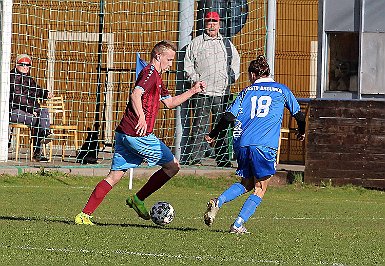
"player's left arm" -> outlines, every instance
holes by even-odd
[[[301,141],[303,141],[305,139],[305,135],[306,121],[305,114],[303,112],[299,111],[293,116],[296,119],[298,127],[297,139]]]
[[[206,84],[205,82],[200,81],[195,83],[194,84],[194,85],[187,91],[179,95],[173,97],[169,97],[162,100],[166,107],[170,109],[174,108],[177,106],[178,106],[187,100],[195,94],[198,93],[205,92]]]
[[[295,119],[297,123],[298,127],[297,138],[298,140],[302,141],[305,139],[305,135],[306,123],[305,114],[300,110],[300,106],[297,100],[292,92],[286,87],[285,93],[287,101],[286,102],[286,106],[287,108]]]

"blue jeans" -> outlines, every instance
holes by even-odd
[[[47,108],[42,108],[37,110],[37,114],[36,116],[22,110],[18,109],[11,110],[10,115],[10,122],[14,123],[23,124],[29,126],[31,129],[33,139],[34,151],[35,154],[40,154],[41,150],[41,141],[45,136],[47,131],[49,131],[50,126],[50,122],[49,113]]]

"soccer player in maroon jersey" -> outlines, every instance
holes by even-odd
[[[135,210],[140,217],[146,220],[150,220],[150,216],[144,204],[144,200],[153,193],[160,188],[169,180],[179,172],[180,168],[179,163],[167,146],[152,133],[161,100],[167,108],[173,108],[181,104],[195,94],[205,91],[206,84],[203,82],[197,82],[187,91],[182,94],[172,97],[162,80],[161,75],[171,67],[176,53],[176,46],[169,41],[161,41],[155,45],[152,50],[150,63],[140,72],[120,123],[115,130],[115,148],[110,171],[106,178],[99,182],[91,194],[87,203],[81,212],[75,218],[75,223],[80,224],[93,225],[91,218],[93,213],[113,186],[119,182],[128,169],[138,167],[145,159],[150,166],[159,165],[162,167],[152,175],[148,181],[136,194],[131,196],[126,200],[126,204]]]

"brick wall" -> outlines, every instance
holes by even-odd
[[[351,100],[312,100],[310,104],[307,135],[305,167],[305,183],[341,185],[350,184],[366,187],[385,189],[385,101]]]

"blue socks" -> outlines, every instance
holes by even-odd
[[[234,226],[238,228],[242,226],[243,223],[247,222],[249,218],[253,215],[257,207],[258,207],[262,200],[263,199],[258,196],[253,194],[251,194],[246,200],[237,218],[234,223]]]
[[[245,187],[240,183],[235,183],[232,185],[218,197],[218,203],[219,209],[225,203],[231,201],[241,195],[245,193],[246,191]]]
[[[256,209],[260,204],[262,200],[258,195],[251,194],[246,200],[237,218],[234,223],[234,226],[238,228],[242,226],[243,223],[247,222],[254,213]],[[218,197],[218,207],[221,208],[224,203],[229,202],[233,200],[246,192],[246,188],[240,183],[234,183]]]

